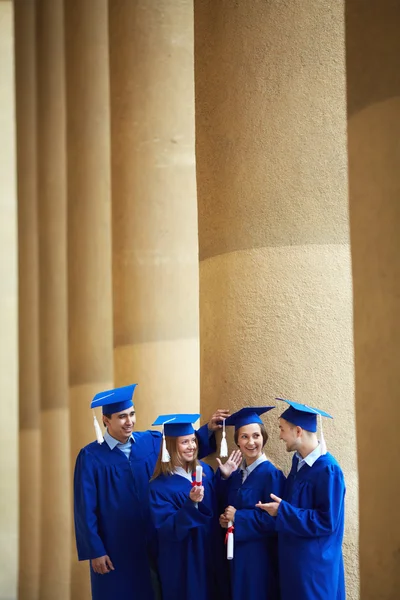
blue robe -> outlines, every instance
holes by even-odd
[[[135,443],[133,443],[129,460],[123,452],[116,447],[112,451],[107,443],[100,444],[93,442],[81,450],[77,458],[74,477],[74,508],[76,541],[79,560],[89,560],[105,555],[110,557],[115,570],[103,575],[96,574],[90,566],[92,593],[93,600],[118,600],[124,598],[131,600],[153,600],[154,596],[151,582],[150,563],[156,560],[157,547],[155,531],[150,517],[148,495],[148,485],[157,460],[161,444],[161,434],[156,431],[134,432]],[[209,438],[206,425],[197,431],[200,455],[205,455],[215,450],[215,437]]]
[[[158,541],[158,568],[162,588],[163,600],[184,600],[192,598],[199,600],[212,600],[217,597],[215,573],[215,551],[216,535],[219,529],[213,471],[210,466],[203,463],[203,483],[205,490],[203,502],[198,503],[198,509],[188,496],[192,486],[189,480],[178,474],[168,475],[161,475],[150,483],[150,509],[157,533]]]
[[[232,600],[242,600],[247,597],[256,597],[265,600],[276,600],[279,596],[277,553],[277,537],[275,531],[275,519],[260,509],[255,507],[258,501],[269,502],[271,492],[281,497],[285,480],[283,473],[268,461],[261,463],[252,471],[243,484],[241,482],[241,471],[236,471],[225,482],[221,482],[222,498],[221,512],[230,505],[236,508],[234,524],[234,558],[230,562]]]
[[[298,458],[294,456],[291,471],[287,480],[283,500],[280,505],[276,519],[276,528],[278,532],[281,596],[282,600],[345,600],[345,589],[342,547],[344,524],[344,508],[345,484],[341,467],[330,453],[319,457],[312,467],[306,464],[297,472]]]

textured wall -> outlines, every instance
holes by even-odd
[[[39,254],[40,373],[41,403],[41,463],[43,484],[41,488],[41,537],[40,600],[70,600],[70,573],[68,568],[71,552],[71,500],[69,430],[68,341],[67,306],[67,213],[66,196],[65,91],[63,16],[63,0],[36,0],[37,109],[37,150]]]
[[[349,157],[350,218],[354,287],[354,318],[357,427],[360,485],[360,559],[362,600],[393,600],[399,597],[400,581],[400,522],[395,504],[400,490],[400,478],[398,466],[398,422],[400,415],[399,393],[400,333],[400,144],[400,34],[400,4],[396,1],[346,0],[346,35],[349,121],[348,125]]]
[[[193,32],[193,1],[160,0],[148,1],[115,0],[110,6],[111,129],[112,147],[113,247],[114,355],[116,386],[139,381],[135,397],[138,421],[137,428],[147,428],[159,413],[198,410],[199,404],[198,277],[197,213],[195,184],[194,129]]]
[[[19,506],[20,533],[19,542],[19,586],[18,593],[21,600],[36,600],[39,596],[40,528],[40,396],[39,351],[39,295],[36,148],[36,79],[35,56],[35,7],[33,2],[15,0],[14,5],[15,49],[15,72],[17,143],[18,230],[19,330],[19,455],[25,458],[19,462],[20,501]],[[12,89],[12,81],[1,89]],[[12,456],[11,448],[7,448],[7,455]],[[2,573],[9,574],[8,568],[3,568]],[[4,11],[4,3],[0,6]]]
[[[324,426],[329,447],[344,469],[348,488],[345,549],[349,598],[358,598],[357,545],[357,485],[353,386],[352,299],[348,221],[347,186],[344,14],[343,2],[275,1],[216,2],[201,0],[195,2],[196,146],[199,217],[200,272],[201,404],[204,413],[222,403],[233,409],[246,405],[272,404],[276,394],[325,408],[336,417]],[[277,410],[265,417],[272,437],[268,451],[278,464],[288,468],[288,458],[278,444]]]

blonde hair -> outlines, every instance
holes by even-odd
[[[178,437],[165,436],[166,446],[170,456],[170,461],[166,463],[162,461],[162,447],[161,445],[160,450],[151,481],[161,475],[173,475],[177,466],[183,466],[180,455],[177,449],[178,441]],[[197,466],[200,464],[197,458],[198,450],[198,443],[196,438],[196,449],[194,459],[189,463],[187,465],[188,472],[195,472]]]

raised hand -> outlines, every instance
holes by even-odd
[[[238,469],[242,461],[242,453],[238,450],[234,450],[231,454],[226,462],[223,465],[219,458],[216,459],[223,478],[228,479],[232,473]]]
[[[208,428],[209,430],[214,432],[222,428],[222,421],[230,416],[230,411],[226,409],[217,409],[217,411],[213,414],[208,423]]]

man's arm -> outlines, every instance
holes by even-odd
[[[198,451],[198,455],[200,459],[216,452],[217,446],[215,436],[215,432],[221,429],[223,420],[229,416],[230,416],[230,412],[225,409],[218,409],[211,417],[208,422],[196,431],[196,435],[199,447]]]
[[[303,537],[313,537],[329,535],[335,531],[342,517],[345,492],[345,486],[343,474],[340,468],[334,465],[328,465],[320,475],[317,481],[315,491],[315,506],[311,508],[297,508],[285,501],[280,501],[277,511],[276,522],[276,531],[283,533],[287,533]]]
[[[85,560],[94,559],[107,556],[106,550],[98,533],[97,512],[97,490],[93,460],[87,451],[83,448],[80,452],[77,458],[74,475],[74,511],[76,543],[79,560]]]

